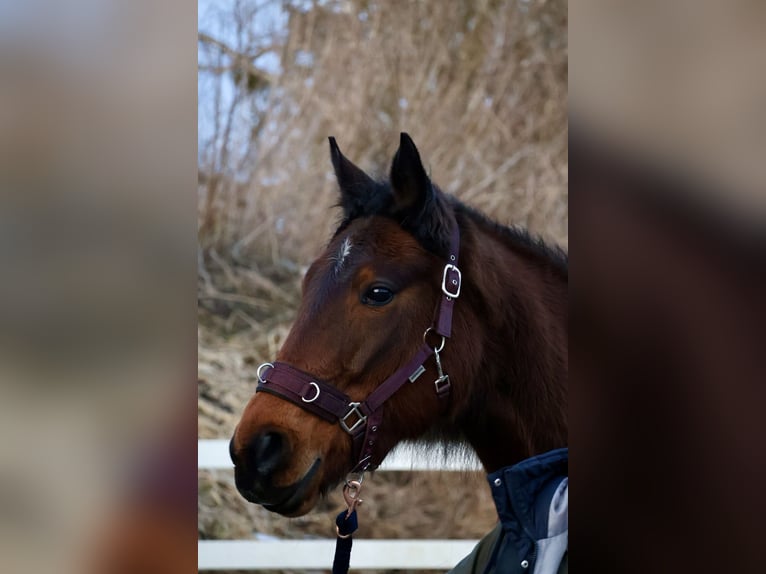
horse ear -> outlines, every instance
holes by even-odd
[[[361,212],[368,199],[369,195],[375,188],[375,181],[342,154],[335,139],[332,135],[329,139],[331,159],[341,193],[341,204],[346,218],[350,218]]]
[[[393,159],[391,170],[391,184],[393,197],[392,214],[427,248],[442,255],[449,249],[450,227],[450,220],[443,196],[432,184],[422,164],[417,148],[408,134],[402,132],[400,138],[400,146]]]
[[[402,132],[400,136],[400,145],[392,161],[390,180],[394,196],[394,209],[398,212],[406,212],[419,211],[433,193],[431,183],[422,164],[420,156],[414,142],[407,133]]]

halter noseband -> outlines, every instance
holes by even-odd
[[[434,322],[425,332],[422,345],[409,362],[392,374],[361,402],[353,402],[347,395],[331,385],[284,362],[264,363],[257,368],[258,383],[256,391],[270,393],[288,401],[331,423],[338,422],[342,429],[352,437],[353,459],[357,461],[349,475],[376,469],[381,462],[373,460],[373,451],[383,417],[382,405],[407,382],[414,382],[425,370],[424,364],[431,355],[435,355],[438,377],[434,383],[437,396],[443,400],[450,394],[449,376],[443,373],[439,352],[443,349],[446,338],[450,338],[454,301],[460,296],[461,282],[461,273],[457,265],[458,260],[460,236],[457,221],[453,220],[448,263],[444,266],[441,283],[441,296],[437,305]],[[431,332],[443,337],[438,347],[429,347],[427,339]]]

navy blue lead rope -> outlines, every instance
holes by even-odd
[[[333,563],[332,574],[347,574],[349,570],[350,558],[352,543],[352,539],[351,535],[357,530],[358,526],[357,512],[354,509],[351,514],[347,517],[347,510],[343,510],[336,518],[337,534],[335,554]]]
[[[360,497],[362,485],[363,475],[359,475],[357,480],[352,479],[350,474],[341,492],[348,508],[337,515],[336,520],[336,529],[337,535],[335,555],[333,565],[332,574],[348,574],[352,541],[351,535],[358,529],[358,520],[356,508],[364,502]]]

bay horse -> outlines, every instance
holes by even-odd
[[[531,457],[567,445],[567,304],[568,262],[563,250],[547,246],[524,230],[501,226],[439,189],[428,176],[412,139],[403,132],[387,181],[376,181],[343,156],[334,138],[330,138],[331,159],[338,182],[343,219],[323,253],[311,264],[302,283],[303,295],[296,320],[275,361],[259,367],[257,391],[248,403],[229,445],[238,491],[249,501],[286,516],[300,516],[312,510],[319,497],[350,474],[374,469],[399,441],[420,439],[472,446],[488,474]]]

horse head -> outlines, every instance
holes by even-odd
[[[434,320],[434,312],[444,295],[441,286],[445,278],[445,259],[449,257],[451,234],[457,226],[449,199],[429,180],[414,143],[407,134],[402,134],[399,148],[393,159],[389,181],[376,181],[343,156],[334,139],[330,138],[331,159],[339,186],[343,220],[325,250],[310,266],[301,285],[303,294],[297,318],[276,359],[286,384],[282,392],[270,388],[263,370],[259,370],[260,387],[245,408],[230,444],[237,488],[246,499],[286,516],[299,516],[312,510],[320,495],[341,481],[352,470],[365,470],[372,461],[374,467],[399,441],[416,438],[431,428],[445,408],[445,401],[432,385],[403,383],[370,421],[360,405],[391,376],[405,367],[419,349],[439,346],[439,334],[423,335]],[[347,400],[336,417],[309,411],[325,400],[331,411],[335,394],[340,402]],[[424,365],[427,381],[439,378],[433,360]],[[359,459],[360,441],[365,441],[368,463],[362,469]]]
[[[413,141],[403,133],[387,181],[375,181],[342,155],[334,139],[330,138],[331,159],[338,180],[343,219],[327,247],[308,269],[303,282],[303,297],[295,322],[275,361],[259,367],[257,391],[248,403],[229,446],[238,489],[246,499],[286,516],[299,516],[311,510],[321,494],[348,476],[375,468],[399,441],[427,436],[450,442],[470,442],[488,473],[567,443],[567,302],[568,266],[565,253],[531,237],[524,229],[501,226],[440,191],[429,179]]]

